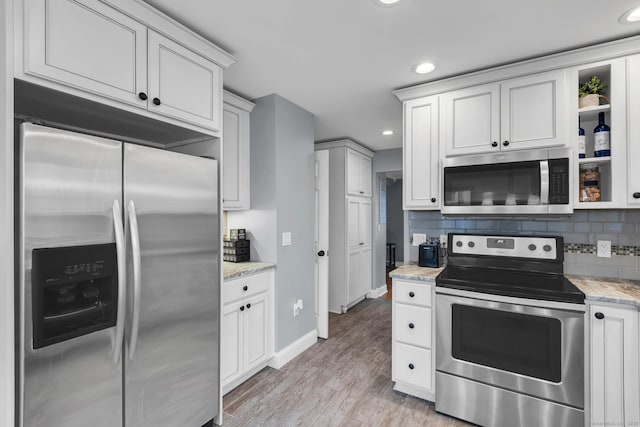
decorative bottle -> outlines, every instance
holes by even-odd
[[[585,136],[585,132],[583,128],[580,127],[580,118],[579,120],[578,141],[578,154],[579,158],[585,158],[586,156]]]
[[[594,156],[599,157],[610,156],[610,127],[605,124],[604,118],[604,112],[599,112],[599,124],[594,129]]]

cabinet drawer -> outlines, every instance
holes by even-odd
[[[267,275],[263,273],[239,278],[226,281],[223,282],[222,303],[226,304],[241,298],[249,297],[268,290],[269,281]]]
[[[427,348],[431,348],[432,330],[432,324],[431,320],[432,312],[430,308],[400,304],[396,303],[394,308],[395,310],[395,317],[393,321],[394,333],[395,340],[409,344]]]
[[[399,381],[423,388],[431,389],[433,380],[432,375],[432,354],[431,350],[416,347],[398,343],[395,343],[395,357],[393,361],[394,365],[395,381]]]
[[[395,288],[393,291],[393,297],[396,302],[419,305],[427,307],[431,307],[432,291],[432,285],[428,283],[421,283],[399,280],[394,281]]]

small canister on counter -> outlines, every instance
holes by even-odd
[[[601,200],[600,177],[599,168],[594,164],[582,164],[580,167],[580,175],[579,181],[580,189],[579,202],[596,202]]]

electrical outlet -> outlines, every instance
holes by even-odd
[[[302,299],[298,299],[294,304],[293,309],[293,313],[294,317],[300,316],[299,315],[301,310],[304,308]]]
[[[448,236],[445,233],[444,235],[440,235],[440,243],[442,247],[447,247],[448,240],[447,239]]]
[[[424,234],[414,233],[413,236],[412,242],[413,246],[419,246],[420,243],[422,243],[426,242],[426,234]]]
[[[282,235],[282,246],[290,246],[292,243],[292,239],[291,232],[283,232]]]
[[[611,256],[611,241],[599,240],[597,242],[597,257],[605,257],[610,258]]]

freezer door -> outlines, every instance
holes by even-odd
[[[118,351],[115,328],[111,326],[95,331],[95,326],[83,331],[65,331],[60,320],[77,315],[76,320],[83,318],[83,309],[88,309],[95,314],[96,306],[85,306],[107,286],[105,277],[100,278],[103,288],[90,285],[93,279],[84,280],[83,289],[72,284],[53,285],[45,280],[32,281],[32,254],[63,253],[66,258],[80,259],[102,257],[73,249],[56,250],[43,249],[102,244],[109,253],[109,243],[115,242],[113,204],[121,205],[122,183],[122,146],[119,142],[23,123],[19,148],[16,153],[19,157],[18,227],[17,244],[20,257],[17,275],[20,319],[19,370],[19,425],[26,427],[113,427],[122,425],[122,361],[113,357]],[[46,317],[47,339],[34,348],[33,296],[43,290],[39,288],[45,282],[50,285],[48,298],[52,298],[57,312],[48,312],[48,307],[41,313],[40,321]],[[86,267],[85,261],[62,267],[62,278],[68,282],[77,282],[81,264]],[[119,211],[117,221],[122,219]]]
[[[218,170],[216,161],[152,148],[125,144],[124,187],[128,240],[131,245],[131,263],[129,273],[128,322],[126,335],[125,392],[125,426],[130,427],[150,427],[201,426],[216,416],[219,410],[219,260]]]

